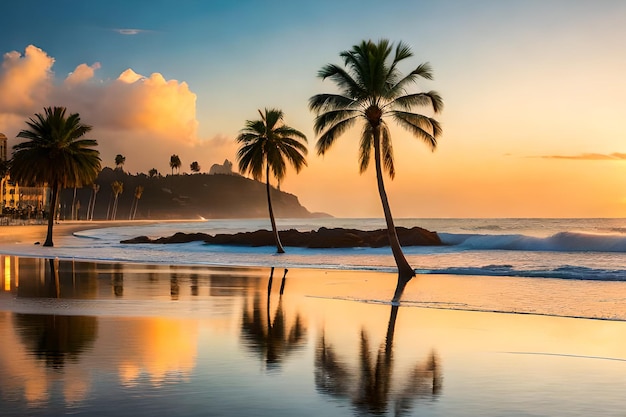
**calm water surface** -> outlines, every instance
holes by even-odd
[[[388,304],[395,287],[395,275],[378,271],[343,271],[304,269],[262,268],[232,268],[79,262],[1,256],[2,288],[0,295],[0,416],[367,416],[623,416],[626,405],[623,389],[626,380],[626,283],[441,275],[421,275],[409,284],[400,308]]]

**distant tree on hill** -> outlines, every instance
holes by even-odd
[[[92,183],[97,177],[101,167],[101,161],[96,140],[83,138],[93,127],[81,123],[79,113],[74,113],[66,117],[66,107],[46,107],[43,114],[38,113],[27,122],[28,129],[20,131],[17,136],[26,140],[14,146],[10,172],[11,177],[20,184],[47,185],[51,188],[50,207],[49,205],[47,236],[43,246],[53,246],[53,226],[58,204],[59,193],[61,189],[75,186],[80,187]]]
[[[190,168],[192,172],[196,173],[200,172],[201,168],[197,161],[195,161],[190,164]]]
[[[177,169],[178,173],[180,173],[180,168],[182,164],[180,159],[178,155],[174,154],[170,156],[170,162],[169,164],[172,170],[172,176],[174,172],[174,169]]]
[[[154,177],[158,175],[158,170],[155,168],[153,168],[148,171],[148,173],[150,178]]]
[[[121,170],[122,170],[124,164],[126,159],[123,155],[119,154],[117,154],[115,158],[115,161],[116,169]]]
[[[327,64],[317,74],[322,79],[330,78],[339,88],[339,94],[318,94],[309,99],[309,108],[317,114],[314,125],[315,133],[320,135],[316,145],[318,155],[324,155],[341,135],[358,122],[362,122],[359,157],[361,174],[366,170],[373,156],[379,193],[387,226],[389,241],[399,274],[397,287],[393,300],[398,301],[406,284],[416,274],[405,258],[399,242],[384,185],[383,170],[393,179],[395,174],[391,134],[386,119],[391,119],[434,150],[442,130],[437,120],[428,116],[412,112],[413,107],[429,107],[434,114],[443,110],[443,100],[436,91],[407,93],[407,89],[421,78],[429,80],[433,78],[430,64],[424,63],[419,65],[406,76],[398,70],[398,64],[413,55],[408,45],[399,42],[394,49],[392,43],[384,39],[377,42],[363,41],[350,50],[339,53],[345,66]]]
[[[291,164],[298,173],[307,164],[305,157],[307,153],[307,140],[305,135],[299,131],[284,124],[282,111],[277,109],[267,109],[263,112],[258,110],[261,120],[246,121],[245,126],[236,139],[240,146],[237,155],[240,173],[248,172],[257,180],[261,180],[265,171],[267,200],[269,215],[278,253],[284,253],[284,249],[281,243],[275,221],[270,194],[270,171],[279,182],[285,176],[286,170],[285,160]]]

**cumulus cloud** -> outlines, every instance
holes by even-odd
[[[196,118],[196,97],[186,82],[166,79],[158,72],[147,75],[139,74],[129,68],[112,80],[99,80],[96,74],[102,65],[97,62],[91,65],[84,63],[79,65],[60,82],[55,79],[52,69],[55,60],[40,49],[32,45],[27,47],[23,55],[16,51],[5,54],[0,72],[0,130],[10,138],[16,136],[18,131],[25,127],[24,122],[36,113],[41,113],[46,106],[66,106],[69,112],[80,114],[83,122],[93,126],[90,136],[98,141],[104,164],[111,166],[114,156],[119,153],[127,156],[127,167],[133,171],[146,171],[152,167],[165,170],[169,161],[169,156],[175,153],[190,159],[202,161],[202,165],[209,166],[211,161],[202,160],[202,154],[208,155],[211,142],[220,144],[221,140],[201,141],[197,134],[198,122]]]
[[[91,67],[83,63],[76,67],[74,71],[68,75],[64,82],[69,85],[73,85],[82,83],[93,78],[95,74],[95,71],[101,67],[100,63],[96,62]]]
[[[621,153],[615,152],[610,154],[590,153],[585,153],[577,155],[549,155],[541,156],[541,158],[548,159],[574,160],[626,160],[626,153]]]
[[[0,73],[0,113],[18,114],[22,115],[29,114],[34,107],[45,100],[52,86],[53,74],[51,70],[55,60],[37,47],[30,45],[25,50],[23,55],[15,50],[4,54]]]

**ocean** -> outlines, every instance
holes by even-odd
[[[444,274],[612,281],[626,281],[626,219],[396,219],[396,225],[408,227],[419,226],[438,233],[445,245],[438,247],[404,247],[405,255],[418,274]],[[97,229],[78,232],[73,239],[57,242],[57,246],[49,252],[62,259],[77,259],[193,265],[283,267],[393,271],[395,264],[389,248],[313,249],[286,247],[287,254],[277,255],[272,247],[241,247],[206,245],[200,242],[168,245],[143,244],[121,245],[120,240],[145,235],[153,238],[172,235],[176,232],[230,233],[269,229],[269,220],[263,219],[225,220],[221,219],[180,223],[176,222]],[[301,231],[316,230],[320,227],[338,227],[371,230],[385,228],[384,219],[368,219],[323,218],[319,219],[277,219],[279,230],[296,229]],[[6,248],[2,253],[40,256],[41,250],[28,246]]]

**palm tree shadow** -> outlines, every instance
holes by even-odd
[[[417,362],[402,381],[394,381],[394,370],[393,342],[398,311],[398,305],[392,305],[385,341],[378,349],[375,354],[371,353],[368,334],[365,330],[361,331],[358,366],[354,369],[340,359],[332,345],[328,343],[324,334],[320,337],[315,356],[315,382],[317,390],[323,394],[339,399],[349,399],[354,409],[356,415],[381,415],[393,410],[395,416],[407,415],[415,405],[416,401],[436,399],[440,395],[442,387],[442,380],[440,360],[434,351],[429,354],[425,360]],[[394,390],[394,385],[401,388]]]
[[[267,369],[276,369],[286,357],[303,346],[305,341],[307,331],[300,314],[296,314],[293,322],[289,325],[285,310],[283,306],[283,298],[281,293],[275,312],[272,317],[271,300],[271,283],[273,272],[273,267],[268,284],[268,291],[264,306],[260,292],[255,292],[251,310],[248,302],[244,304],[242,317],[241,332],[245,345],[257,354],[264,363]]]

